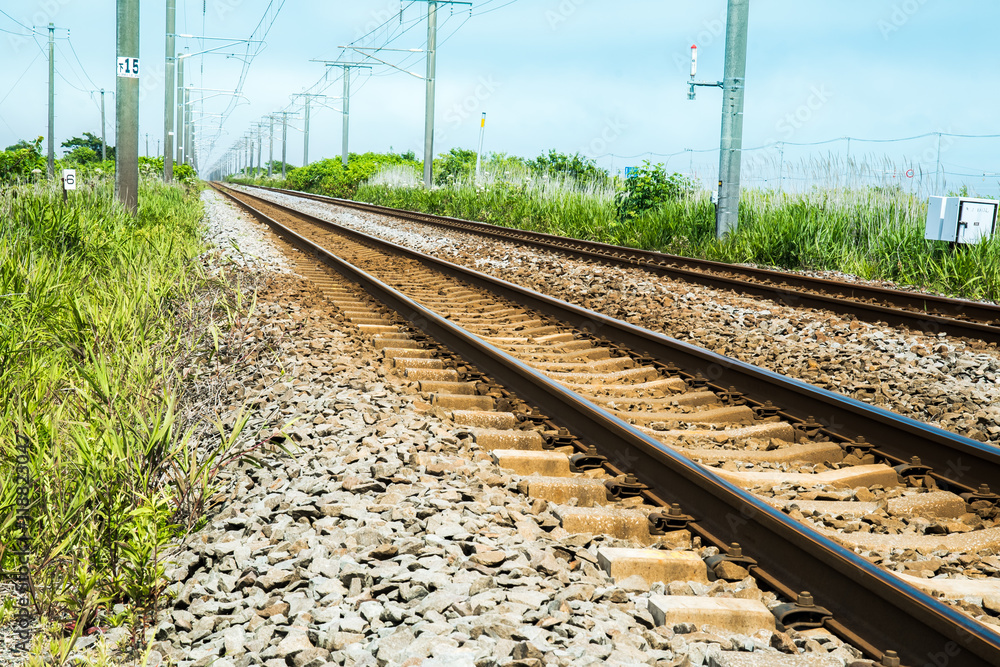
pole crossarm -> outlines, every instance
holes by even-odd
[[[695,100],[695,88],[696,86],[724,88],[724,82],[722,81],[713,82],[697,81],[689,81],[689,88],[688,99]]]

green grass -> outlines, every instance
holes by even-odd
[[[706,190],[675,199],[633,218],[619,219],[615,211],[612,186],[583,186],[567,181],[551,184],[530,180],[522,174],[487,175],[478,186],[466,181],[427,191],[397,169],[369,180],[358,188],[355,198],[367,202],[632,247],[734,263],[749,263],[789,269],[838,270],[868,279],[886,280],[967,298],[1000,300],[1000,239],[995,238],[975,246],[951,248],[948,244],[923,240],[926,202],[896,188],[820,189],[796,194],[757,190],[743,192],[738,231],[723,243],[714,236],[714,208]]]
[[[172,365],[175,358],[212,343],[182,335],[177,323],[187,322],[207,283],[195,259],[203,250],[199,229],[202,210],[198,195],[145,178],[141,181],[139,214],[132,218],[116,203],[110,178],[85,181],[65,206],[58,191],[45,185],[6,188],[0,195],[0,402],[4,407],[0,417],[0,567],[8,571],[19,563],[11,547],[23,534],[15,522],[18,487],[13,483],[17,449],[26,450],[30,472],[28,537],[34,611],[50,621],[70,625],[77,633],[92,624],[109,624],[109,608],[121,602],[134,623],[149,615],[163,584],[157,557],[167,543],[195,521],[209,487],[213,457],[198,455],[178,419],[177,396],[183,389]],[[58,658],[73,642],[57,640],[50,650]]]

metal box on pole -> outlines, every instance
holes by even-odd
[[[999,202],[995,200],[963,197],[947,197],[933,196],[929,198],[925,230],[925,239],[945,241],[962,244],[974,244],[993,235],[997,224]]]

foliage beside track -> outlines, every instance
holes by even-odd
[[[186,339],[177,329],[192,308],[201,307],[207,280],[194,260],[202,250],[199,227],[202,211],[197,194],[150,179],[141,179],[139,212],[133,218],[117,203],[111,178],[84,181],[66,205],[58,189],[46,183],[5,188],[0,197],[0,395],[0,567],[5,571],[15,571],[20,560],[13,547],[24,537],[28,544],[32,611],[70,633],[62,640],[57,631],[51,652],[59,664],[77,635],[90,626],[133,623],[137,628],[150,613],[163,584],[157,557],[169,541],[197,521],[198,500],[211,491],[203,461],[177,417],[177,396],[182,384],[172,366],[176,357],[211,348],[211,341]],[[28,465],[30,484],[14,477],[17,463]],[[16,522],[20,503],[27,500],[27,522],[23,529]],[[0,622],[11,612],[0,608]]]
[[[0,152],[0,182],[7,185],[44,182],[48,180],[46,158],[41,149],[42,136],[30,142],[23,140]],[[109,177],[115,174],[114,147],[109,147],[108,153],[111,157],[103,162],[99,158],[99,153],[94,150],[94,140],[99,151],[100,138],[85,132],[85,139],[75,138],[62,143],[63,148],[71,148],[63,158],[55,160],[55,179],[58,183],[63,168],[75,168],[79,179]],[[155,176],[163,172],[163,157],[139,156],[140,173],[145,176]],[[176,180],[189,185],[194,183],[197,178],[193,168],[186,164],[178,165],[174,164],[174,176]]]
[[[252,185],[266,185],[343,198],[352,198],[360,184],[385,168],[393,166],[404,166],[415,169],[418,165],[412,154],[378,154],[374,153],[356,154],[351,153],[348,164],[345,168],[340,158],[320,160],[303,167],[286,170],[285,179],[281,178],[279,173],[275,173],[272,178],[267,178],[266,169],[256,169],[230,179],[234,182]],[[276,169],[280,170],[280,162]]]

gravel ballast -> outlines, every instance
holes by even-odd
[[[868,323],[812,309],[796,308],[656,276],[641,269],[597,266],[548,251],[532,249],[412,222],[395,221],[385,216],[351,210],[273,192],[254,190],[254,194],[320,217],[513,282],[647,328],[937,426],[983,442],[1000,443],[1000,358],[995,347],[942,334],[933,336]]]

